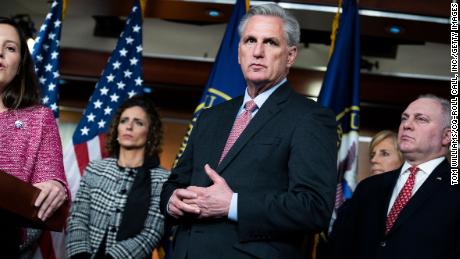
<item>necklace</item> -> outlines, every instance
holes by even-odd
[[[120,161],[120,158],[119,160],[118,158],[117,163],[120,167],[127,168],[137,168],[142,166],[143,164],[143,160],[142,162],[128,163]]]

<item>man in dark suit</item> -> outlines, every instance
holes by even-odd
[[[424,95],[412,102],[402,114],[398,137],[398,144],[406,162],[397,170],[365,179],[358,186],[354,194],[340,228],[336,229],[337,236],[334,242],[333,258],[358,259],[447,259],[460,258],[460,186],[451,184],[451,166],[445,157],[448,153],[451,138],[450,115],[450,102],[432,95]]]
[[[327,227],[332,212],[336,182],[336,124],[334,115],[314,102],[294,92],[286,80],[289,69],[295,61],[300,34],[298,22],[276,4],[254,6],[240,23],[239,62],[248,85],[244,95],[202,112],[191,134],[187,147],[167,182],[163,186],[161,197],[161,208],[167,219],[178,226],[173,242],[174,258],[202,259],[207,258],[300,258],[309,252],[305,244],[309,235]],[[250,120],[246,127],[242,121]]]

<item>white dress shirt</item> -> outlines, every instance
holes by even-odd
[[[419,170],[416,175],[415,182],[412,192],[412,197],[426,180],[433,171],[440,163],[444,161],[445,157],[440,157],[435,159],[428,161],[417,166]],[[406,161],[402,167],[401,172],[394,188],[393,191],[388,209],[387,214],[388,215],[399,193],[402,189],[408,178],[410,173],[409,168],[413,166]]]

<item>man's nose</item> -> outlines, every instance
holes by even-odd
[[[256,43],[255,47],[254,48],[253,55],[256,57],[263,57],[264,55],[264,44],[262,43]]]
[[[412,129],[413,127],[413,120],[408,118],[401,123],[403,127],[403,129]]]

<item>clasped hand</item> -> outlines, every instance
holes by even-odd
[[[178,218],[187,213],[195,214],[200,218],[215,218],[226,217],[228,214],[230,204],[233,192],[221,176],[207,164],[204,167],[206,173],[213,183],[211,186],[207,187],[190,186],[185,189],[176,189],[173,193],[168,204],[168,211],[171,216]]]
[[[64,186],[59,182],[55,180],[50,180],[43,182],[34,184],[35,188],[36,187],[42,190],[41,191],[36,200],[34,206],[39,208],[37,217],[44,221],[47,219],[63,204],[67,197],[66,191]]]

